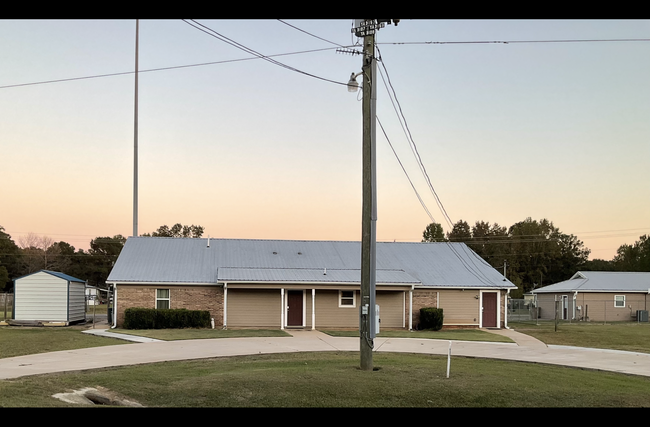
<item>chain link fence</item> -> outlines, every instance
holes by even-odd
[[[3,320],[12,319],[13,299],[13,293],[9,293],[5,292],[6,293],[0,293],[0,319]]]
[[[536,306],[535,301],[531,299],[508,299],[507,309],[508,311],[507,316],[508,322],[537,322],[539,310]]]

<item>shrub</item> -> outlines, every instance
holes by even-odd
[[[160,329],[183,328],[205,328],[210,326],[210,315],[209,311],[205,311],[181,309],[162,309],[136,308],[127,308],[125,312],[124,329]]]
[[[437,331],[441,329],[443,325],[443,321],[444,317],[443,313],[443,309],[430,307],[425,307],[420,309],[420,329],[431,329]]]

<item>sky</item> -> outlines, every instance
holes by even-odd
[[[549,220],[564,233],[576,235],[591,252],[590,258],[613,259],[620,244],[631,244],[650,230],[650,41],[611,41],[650,38],[650,20],[405,20],[378,30],[376,39],[380,60],[377,77],[377,117],[388,137],[377,127],[377,241],[418,242],[431,217],[448,231],[450,221],[486,221],[508,227],[527,218]],[[361,240],[362,128],[361,93],[349,93],[345,85],[351,74],[361,71],[361,56],[345,52],[361,49],[351,30],[354,20],[197,20],[193,23],[171,20],[139,20],[137,116],[138,164],[138,235],[177,223],[203,225],[205,237],[226,238],[325,240]],[[136,20],[0,20],[0,225],[15,240],[31,232],[86,250],[94,237],[133,234],[133,177],[134,173]],[[415,149],[444,210],[444,215],[416,160]],[[287,67],[257,58],[234,43],[276,60]],[[232,45],[214,36],[206,27],[231,40]]]

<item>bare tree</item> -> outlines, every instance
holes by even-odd
[[[22,250],[23,254],[24,268],[28,274],[43,269],[48,269],[51,265],[52,258],[56,256],[57,248],[53,248],[54,240],[47,236],[40,236],[32,232],[31,232],[26,235],[18,237],[18,245]]]

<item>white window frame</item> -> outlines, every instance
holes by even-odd
[[[354,290],[349,291],[347,290],[339,290],[339,298],[338,300],[339,304],[339,308],[356,308],[356,291]],[[341,304],[344,299],[349,301],[349,297],[345,297],[343,296],[343,292],[352,292],[352,305],[346,304]]]
[[[624,295],[615,295],[614,302],[614,307],[617,308],[625,308],[626,306],[626,296]],[[622,297],[622,305],[618,305],[619,301],[618,298],[619,298]]]
[[[167,309],[171,308],[171,300],[170,295],[171,297],[170,289],[156,289],[155,302],[155,308],[158,309],[164,309],[166,308],[159,308],[158,306],[158,302],[161,301],[167,301],[167,305],[168,305]],[[167,291],[167,297],[159,297],[159,291]]]

